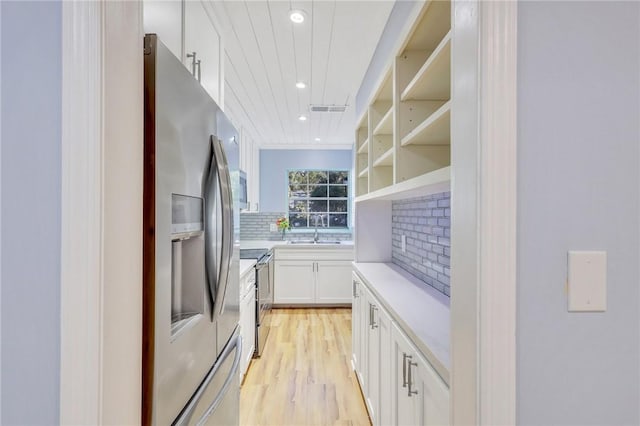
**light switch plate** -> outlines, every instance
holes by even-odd
[[[601,312],[606,310],[607,264],[607,256],[605,251],[568,251],[568,310],[571,312]]]
[[[401,238],[401,247],[402,253],[405,253],[406,251],[406,235],[402,235]]]
[[[270,226],[270,232],[277,232],[278,230],[277,225],[275,223],[271,223]]]

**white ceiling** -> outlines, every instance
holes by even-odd
[[[212,1],[216,14],[225,28],[224,41],[226,53],[225,72],[225,109],[234,120],[242,125],[251,138],[263,146],[285,145],[300,146],[344,147],[353,144],[355,121],[355,97],[393,5],[393,1],[345,1],[341,0],[289,1],[262,0],[258,1]],[[345,113],[309,113],[309,104],[349,105]],[[302,24],[295,24],[288,18],[291,9],[302,10],[307,17]],[[294,87],[297,81],[304,81],[308,86],[302,90]],[[304,122],[297,118],[303,113],[309,119]]]

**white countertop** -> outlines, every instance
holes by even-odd
[[[364,280],[367,287],[371,290],[431,364],[447,384],[449,384],[450,358],[450,315],[449,298],[435,290],[392,263],[363,263],[353,262],[354,267],[359,276]]]
[[[239,265],[240,273],[240,278],[242,278],[254,267],[256,263],[256,259],[240,259]]]
[[[240,240],[240,249],[251,249],[264,248],[269,249],[281,247],[282,248],[307,248],[330,249],[338,249],[342,248],[347,249],[354,249],[353,241],[341,241],[340,244],[290,244],[287,240],[283,241],[279,240]]]

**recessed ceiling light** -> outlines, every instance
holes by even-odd
[[[291,10],[289,14],[290,20],[295,23],[298,24],[302,23],[305,19],[304,13],[302,11],[298,10]]]
[[[320,142],[321,140],[321,139],[317,137],[314,139],[316,142]]]
[[[306,121],[307,119],[308,118],[304,115],[301,115],[298,117],[300,121]]]
[[[296,87],[300,89],[302,89],[306,88],[306,84],[304,82],[300,81],[296,83]]]

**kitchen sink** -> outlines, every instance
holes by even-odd
[[[323,240],[315,242],[312,240],[290,240],[289,239],[288,244],[308,244],[306,245],[312,244],[316,244],[325,245],[330,244],[334,245],[342,243],[339,241],[333,241]]]

